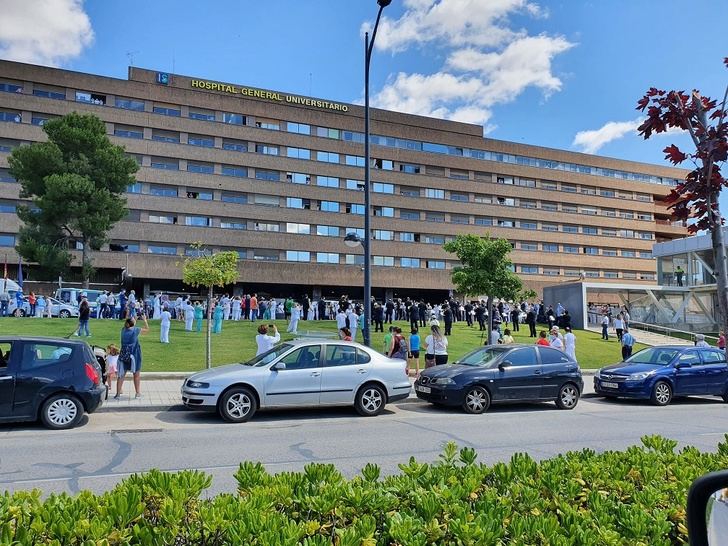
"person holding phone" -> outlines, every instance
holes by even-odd
[[[125,320],[121,333],[121,348],[117,364],[117,369],[118,373],[115,399],[119,399],[121,393],[126,372],[132,372],[135,391],[135,398],[141,398],[140,374],[142,366],[142,352],[138,339],[140,334],[145,334],[149,332],[149,327],[146,315],[142,314],[140,318],[144,320],[144,328],[136,327],[136,318],[130,317]]]
[[[256,356],[264,353],[272,349],[280,340],[280,334],[274,324],[269,324],[268,326],[264,325],[259,326],[257,330],[258,334],[256,337],[257,349]]]

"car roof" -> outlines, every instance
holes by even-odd
[[[357,342],[351,341],[346,341],[336,338],[311,338],[299,338],[283,342],[283,343],[297,346],[301,345],[316,344],[345,344],[355,346],[364,349],[374,350]]]
[[[53,337],[33,336],[11,335],[0,335],[0,340],[11,341],[41,342],[52,342],[68,344],[86,344],[85,340],[75,340],[64,338]]]

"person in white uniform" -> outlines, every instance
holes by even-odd
[[[337,329],[341,338],[341,329],[347,327],[346,321],[347,317],[345,312],[344,312],[343,308],[339,308],[339,309],[336,315]]]
[[[287,327],[287,332],[297,335],[297,326],[301,316],[302,310],[302,306],[295,301],[294,304],[291,308],[291,317],[288,328]]]
[[[152,318],[155,319],[160,319],[161,307],[161,298],[159,294],[154,295],[153,304],[153,314]]]
[[[576,337],[573,333],[570,327],[566,327],[566,333],[564,336],[565,353],[572,359],[576,361],[576,356],[575,352],[576,348]]]
[[[232,301],[232,321],[239,321],[241,318],[241,301],[239,296],[235,296]]]
[[[256,355],[257,356],[271,350],[280,340],[280,334],[275,325],[271,325],[270,329],[267,325],[262,325],[258,327],[258,335],[256,335],[257,350]],[[274,334],[275,335],[270,335],[271,328]]]
[[[185,324],[185,331],[193,331],[193,326],[195,310],[189,299],[184,302]]]
[[[223,319],[226,321],[230,319],[231,311],[231,300],[226,293],[221,300],[221,303],[223,307]]]
[[[168,344],[169,342],[169,334],[171,323],[171,314],[166,306],[165,306],[160,314],[161,322],[160,338],[160,342]]]
[[[356,341],[356,337],[357,331],[359,324],[359,316],[354,309],[350,309],[347,314],[349,319],[349,328],[351,332],[351,337],[353,341]]]

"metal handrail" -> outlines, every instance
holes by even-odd
[[[695,342],[695,337],[696,333],[659,325],[651,324],[630,320],[628,323],[630,328],[635,326],[648,332],[652,329],[657,333],[659,333],[668,337],[672,337],[684,340],[686,338],[673,335],[670,334],[673,332],[683,334],[688,336],[688,340]],[[715,336],[705,335],[705,340],[711,340],[718,341],[718,337]],[[664,332],[659,332],[658,330],[662,330]]]

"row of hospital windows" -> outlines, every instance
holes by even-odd
[[[494,204],[534,209],[539,208],[546,211],[574,213],[651,221],[653,217],[651,213],[581,205],[571,203],[543,201],[505,197],[482,194],[473,194],[434,188],[408,186],[374,181],[371,188],[374,193],[396,194],[398,187],[400,196],[446,200],[469,203]],[[267,181],[281,181],[285,175],[285,181],[296,184],[364,191],[364,181],[358,180],[296,172],[286,172],[263,169],[255,169],[254,175],[255,179]],[[245,178],[249,178],[249,168],[242,166],[221,164],[219,173],[223,175]],[[180,170],[179,161],[153,156],[150,161],[151,168],[170,170]],[[187,171],[199,174],[215,174],[216,164],[187,161]]]
[[[651,202],[653,197],[648,194],[628,192],[606,188],[600,188],[548,181],[537,181],[533,179],[509,176],[496,176],[495,180],[499,184],[538,188],[546,190],[621,199],[632,199],[644,202]],[[281,154],[281,147],[267,144],[257,144],[231,139],[222,139],[223,150],[245,152],[250,150],[260,154],[277,156]],[[308,160],[314,157],[316,161],[330,163],[341,164],[341,154],[332,152],[312,150],[292,147],[283,147],[287,157]],[[371,167],[381,170],[394,170],[395,165],[403,172],[420,173],[420,166],[373,158]],[[180,170],[180,160],[175,158],[152,157],[150,166],[157,169]],[[187,161],[187,171],[200,174],[212,174],[216,172],[214,163]],[[222,164],[220,173],[224,175],[243,177],[248,177],[248,169],[243,166]],[[115,136],[130,138],[143,138],[143,128],[126,128],[117,126],[114,132]],[[188,144],[196,146],[214,147],[214,137],[201,135],[188,135]],[[152,140],[179,143],[179,133],[155,130],[152,134]],[[316,185],[330,187],[340,187],[339,179],[334,177],[317,176]],[[281,180],[281,174],[276,171],[261,170],[255,174],[257,179],[270,180]],[[344,164],[348,166],[364,167],[364,156],[344,155]],[[308,184],[312,182],[313,175],[304,173],[293,173],[297,176],[291,181],[301,184]],[[445,189],[429,189],[425,190],[425,197],[445,199]],[[448,176],[457,179],[470,180],[470,172],[450,169]],[[405,196],[420,196],[419,189],[401,185],[401,194]],[[469,202],[469,195],[461,192],[450,192],[450,200]],[[18,143],[2,139],[0,143],[0,151],[11,151]],[[474,180],[493,182],[493,174],[476,172]],[[440,167],[426,167],[427,174],[445,176],[445,169]],[[385,184],[382,193],[394,193],[394,184]],[[475,194],[474,202],[482,202],[490,197]],[[515,200],[511,198],[502,198],[501,204],[515,204]],[[135,154],[129,154],[142,165],[141,157]],[[44,121],[44,118],[33,117],[33,123]],[[597,214],[596,209],[591,209],[583,214]],[[521,206],[535,208],[525,200]],[[347,189],[363,189],[363,185],[359,187],[351,187],[347,185]],[[0,121],[4,113],[0,110]],[[20,114],[16,114],[15,119],[19,119]]]
[[[678,181],[674,179],[610,169],[556,161],[491,151],[472,149],[378,135],[371,135],[371,143],[377,145],[433,153],[452,155],[490,161],[494,161],[540,168],[551,169],[628,180],[674,186]],[[361,143],[365,140],[362,133],[324,127],[312,127],[307,124],[255,118],[252,124],[257,127],[272,130],[281,130],[282,126],[289,132]],[[249,121],[245,115],[239,113],[221,112],[219,118],[216,111],[191,107],[188,111],[188,118],[209,122],[220,121],[227,124],[248,125]],[[75,91],[75,98],[77,102],[100,105],[107,105],[107,95],[86,91]],[[145,101],[122,97],[114,97],[114,107],[141,112],[147,111]],[[62,100],[66,99],[66,89],[34,86],[33,95],[40,97]],[[151,108],[151,112],[163,115],[181,117],[182,108],[175,105],[154,103]],[[0,81],[0,91],[15,93],[23,93],[21,82]]]
[[[568,224],[554,224],[542,222],[452,214],[447,215],[439,212],[424,212],[424,219],[421,211],[400,209],[398,218],[408,220],[483,226],[486,227],[517,228],[529,230],[538,230],[595,236],[599,235],[609,237],[634,238],[645,240],[653,240],[655,235],[651,232]],[[285,207],[293,209],[314,210],[325,212],[364,215],[365,209],[363,204],[348,203],[292,197],[285,197]],[[263,195],[252,195],[230,192],[221,192],[220,197],[222,202],[238,204],[250,204],[281,207],[282,197]],[[150,185],[149,195],[168,197],[179,197],[179,188],[172,186],[162,186]],[[186,191],[186,198],[213,201],[214,193],[210,190]],[[372,206],[373,216],[395,218],[395,208],[383,206]],[[0,213],[13,213],[17,210],[15,203],[10,201],[0,202]],[[213,226],[212,218],[205,216],[195,216],[197,223],[186,225]],[[151,217],[165,219],[159,223],[177,224],[177,217],[172,215],[158,216],[152,214]],[[130,189],[134,192],[140,189],[141,183],[137,183]],[[235,229],[245,229],[240,226]]]
[[[330,264],[363,265],[363,255],[346,254],[342,257],[339,253],[292,250],[281,251],[272,249],[255,249],[253,250],[237,250],[239,258],[264,261],[313,262],[320,264]],[[516,265],[512,268],[522,274],[534,275],[578,277],[599,278],[654,280],[656,274],[643,272],[613,271],[566,269],[533,265]],[[397,265],[402,268],[450,269],[456,264],[447,260],[425,259],[410,257],[400,257],[373,255],[372,262],[373,266],[393,267]],[[146,245],[146,253],[175,256],[179,254],[178,245],[150,244]],[[140,252],[140,243],[113,243],[109,246],[111,251],[134,253]],[[7,234],[0,234],[0,246],[11,247],[15,245],[15,236]],[[185,255],[193,256],[207,252],[196,247],[189,246],[184,248]]]

